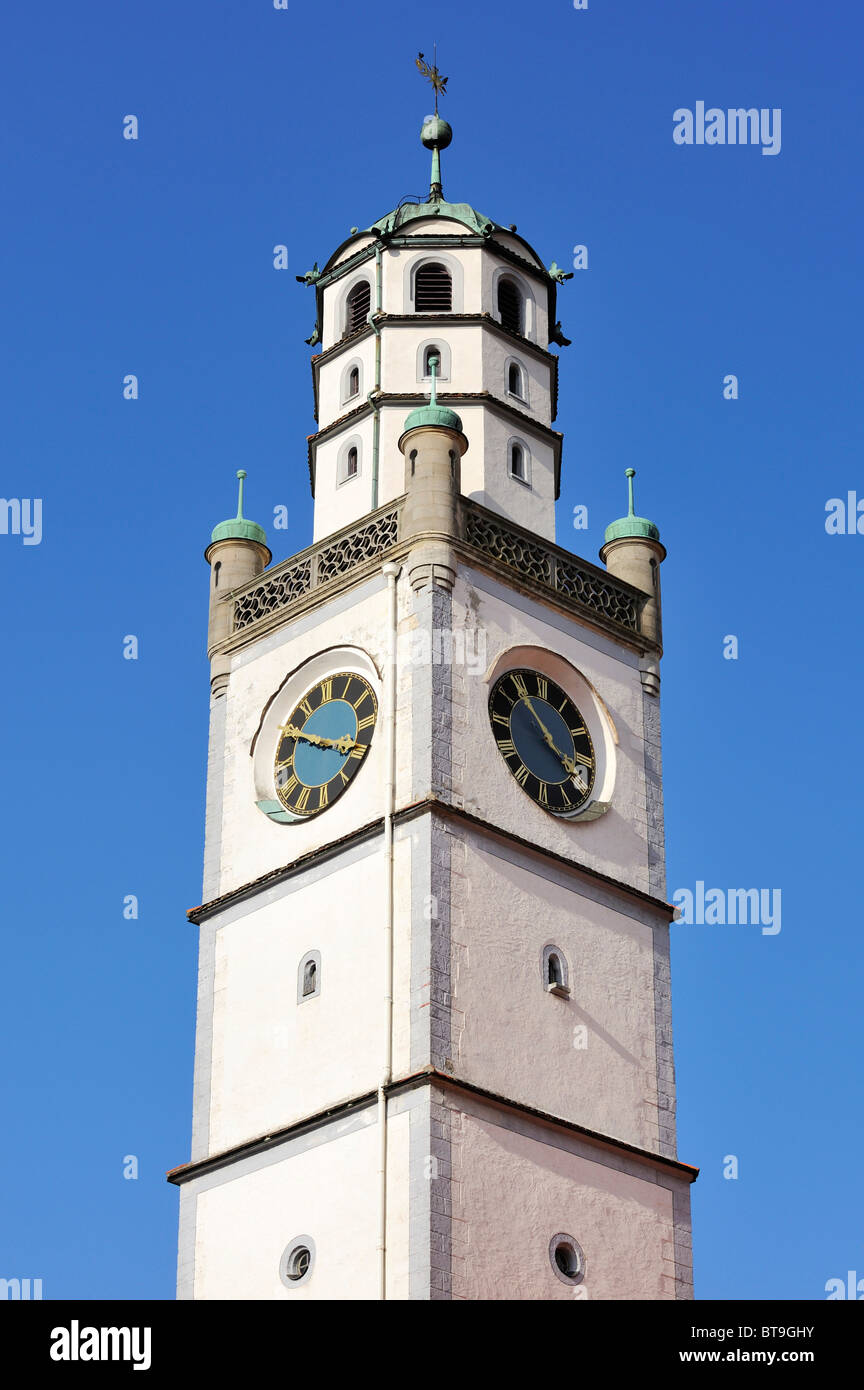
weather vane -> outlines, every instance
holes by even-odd
[[[421,51],[416,60],[416,65],[422,75],[428,79],[433,87],[435,98],[435,115],[438,115],[438,94],[446,92],[447,77],[442,77],[437,67],[437,44],[434,44],[434,54],[435,62],[431,67],[426,61],[424,55]]]

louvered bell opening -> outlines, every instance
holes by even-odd
[[[365,281],[355,286],[348,295],[346,321],[346,335],[354,332],[365,326],[371,303],[371,293],[369,283]]]
[[[501,280],[498,287],[498,309],[502,325],[511,332],[522,333],[522,302],[520,292],[512,282],[507,280]]]
[[[421,266],[417,271],[415,285],[415,312],[450,312],[452,308],[452,284],[450,274],[442,264],[430,263]]]

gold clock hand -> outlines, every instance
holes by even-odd
[[[560,750],[555,743],[553,737],[534,708],[530,698],[525,697],[525,702],[541,730],[545,741],[562,763],[565,769],[570,775],[574,775],[577,769],[575,760]]]

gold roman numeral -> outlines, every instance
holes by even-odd
[[[363,757],[366,750],[366,745],[355,745],[350,751],[348,757],[359,760]]]
[[[301,812],[305,812],[307,808],[311,789],[305,785],[302,791],[301,791],[296,800],[296,809]]]
[[[339,776],[342,781],[343,786],[348,785],[350,779],[343,769],[339,768]]]
[[[308,718],[313,714],[313,709],[307,696],[300,704],[299,708],[306,716]]]
[[[332,698],[332,679],[328,679],[321,682],[321,699],[322,703],[329,702]]]
[[[575,761],[580,763],[587,767],[593,767],[593,758],[585,755],[576,750],[574,754]]]
[[[348,693],[351,683],[351,677],[349,676],[344,687],[341,698],[345,699]]]
[[[588,733],[584,725],[577,728],[570,728],[569,731],[574,740],[579,737]]]
[[[511,680],[518,693],[519,697],[524,698],[528,698],[528,692],[527,685],[523,677],[519,672],[511,673]]]
[[[544,678],[538,675],[537,677],[538,697],[546,700],[548,693],[548,681]]]
[[[548,788],[546,783],[540,780],[539,787],[539,799],[542,804],[548,806]]]
[[[515,754],[516,750],[514,742],[510,739],[502,739],[498,741],[498,747],[501,753],[505,758]]]
[[[357,732],[375,724],[375,715],[372,714],[358,721],[357,728]]]
[[[524,787],[530,774],[527,767],[520,763],[519,768],[515,771],[514,775],[518,783]]]
[[[495,712],[492,713],[492,722],[500,724],[509,729],[509,717],[505,715]]]
[[[353,704],[355,711],[359,709],[359,707],[370,694],[369,688],[364,688],[360,696]]]
[[[319,801],[318,810],[320,811],[329,805],[328,797],[328,786],[326,783],[321,785],[319,792]]]

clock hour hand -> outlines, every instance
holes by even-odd
[[[542,733],[544,741],[558,757],[568,774],[575,775],[577,771],[577,765],[574,759],[560,750],[555,743],[552,735],[535,710],[530,699],[525,696],[525,702],[538,725]]]
[[[301,739],[315,746],[327,748],[333,748],[345,755],[354,747],[358,745],[351,735],[347,734],[336,739],[310,733],[306,733],[289,722],[280,729],[283,734],[296,739]]]

